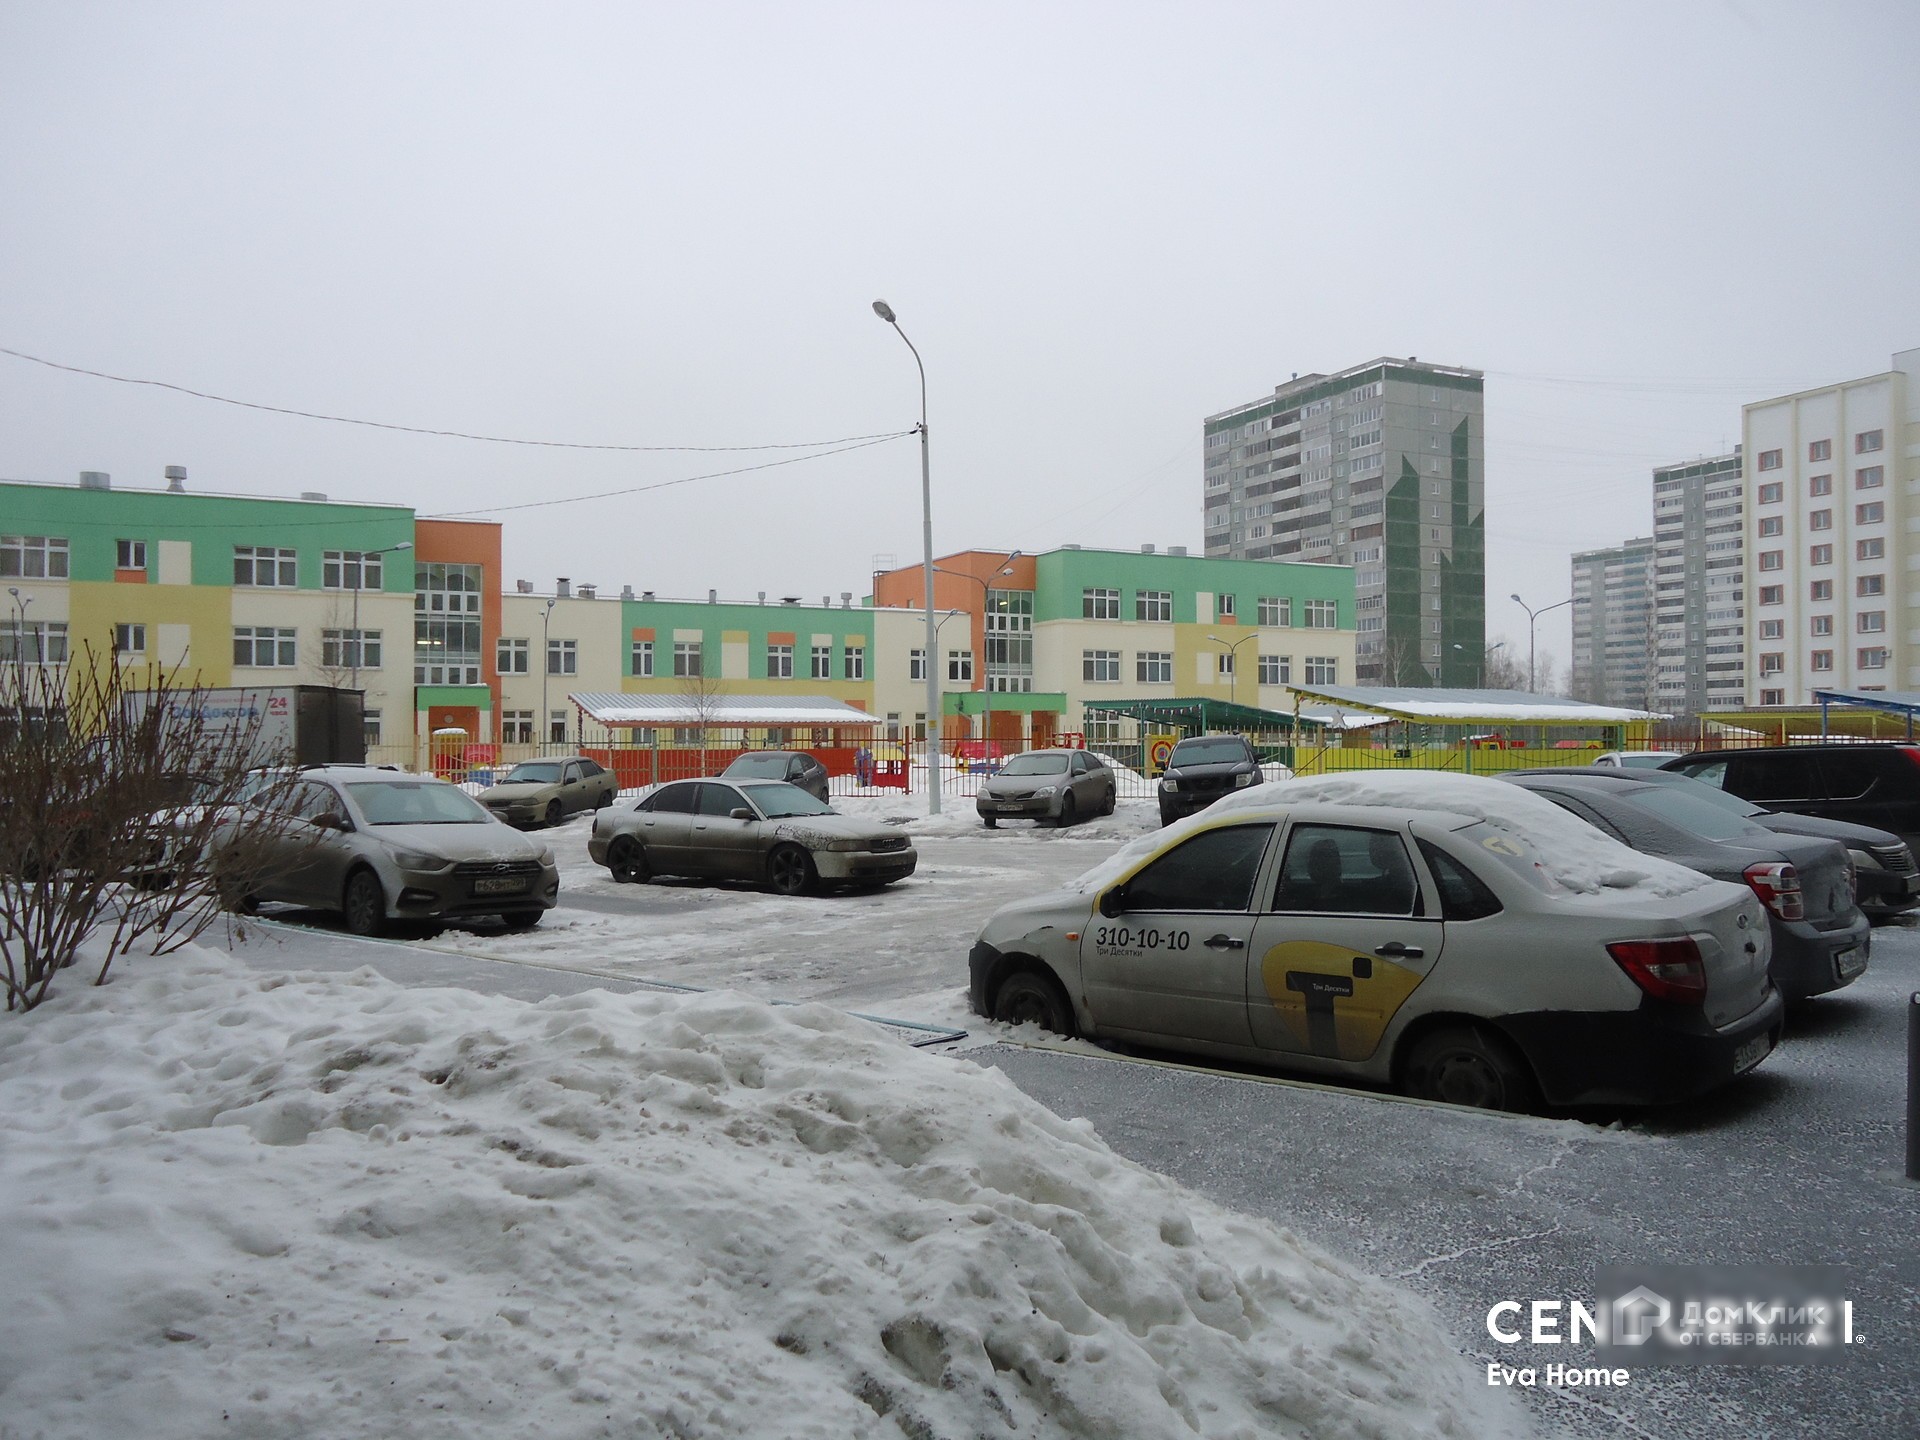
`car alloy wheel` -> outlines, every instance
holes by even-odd
[[[1061,797],[1059,809],[1055,822],[1056,827],[1063,828],[1075,823],[1076,815],[1076,805],[1073,794],[1069,793]]]
[[[1054,1033],[1069,1037],[1074,1034],[1072,1009],[1059,983],[1050,977],[1031,970],[1020,970],[1004,979],[993,996],[992,1015],[995,1020],[1009,1024],[1032,1023]]]
[[[768,877],[771,887],[778,893],[790,896],[804,894],[813,888],[815,877],[814,865],[806,851],[797,845],[786,844],[776,847],[768,857]]]
[[[1503,1040],[1478,1027],[1453,1026],[1429,1033],[1416,1042],[1408,1056],[1404,1074],[1404,1088],[1416,1097],[1466,1107],[1525,1112],[1537,1106],[1537,1088],[1525,1061]]]
[[[620,836],[614,840],[608,854],[608,865],[613,878],[618,883],[647,883],[652,875],[644,850],[638,841],[629,836]]]
[[[563,818],[563,809],[560,800],[556,799],[549,802],[544,815],[545,824],[550,827],[557,826]]]
[[[348,930],[356,935],[377,936],[384,930],[386,921],[384,892],[377,876],[372,871],[361,869],[349,876],[343,893],[342,912]]]

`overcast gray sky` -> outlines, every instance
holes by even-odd
[[[913,359],[868,307],[886,297],[929,366],[937,548],[1200,543],[1201,419],[1300,373],[1392,354],[1486,369],[1489,635],[1526,642],[1515,589],[1536,607],[1567,596],[1569,552],[1649,532],[1651,465],[1732,446],[1743,401],[1885,369],[1894,350],[1920,345],[1915,81],[1920,5],[1691,0],[1679,5],[1216,4],[102,4],[0,0],[0,346],[72,364],[300,410],[491,435],[625,445],[758,446],[907,430],[918,416]],[[480,511],[504,521],[507,576],[704,595],[863,593],[874,561],[920,555],[919,455],[910,438],[804,464],[610,499],[518,511],[491,508],[661,483],[779,455],[603,454],[434,438],[265,414],[0,359],[0,477],[70,483],[83,468],[146,486],[178,462],[195,490],[400,501],[427,515]],[[1565,611],[1541,622],[1541,647],[1566,656]]]

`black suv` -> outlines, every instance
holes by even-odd
[[[1263,779],[1252,746],[1244,737],[1236,735],[1210,735],[1181,739],[1172,752],[1157,791],[1162,826],[1206,808],[1223,795],[1258,783]]]
[[[1816,744],[1690,753],[1661,767],[1713,785],[1766,808],[1848,822],[1894,833],[1920,856],[1920,744],[1869,742],[1849,744]]]

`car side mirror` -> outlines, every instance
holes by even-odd
[[[1113,918],[1125,912],[1125,886],[1117,886],[1104,892],[1100,897],[1097,907],[1100,914],[1106,918]]]
[[[751,809],[744,807],[735,807],[729,813],[729,818],[742,821],[751,821],[756,817]]]
[[[311,824],[320,829],[344,833],[351,830],[351,826],[344,816],[334,812],[327,812],[311,818]]]

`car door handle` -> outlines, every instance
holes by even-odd
[[[1373,953],[1379,956],[1416,959],[1424,957],[1424,950],[1419,947],[1411,947],[1397,941],[1392,941],[1375,948]]]
[[[1236,950],[1245,948],[1246,941],[1223,934],[1218,934],[1203,941],[1203,945],[1207,948],[1218,950]]]

